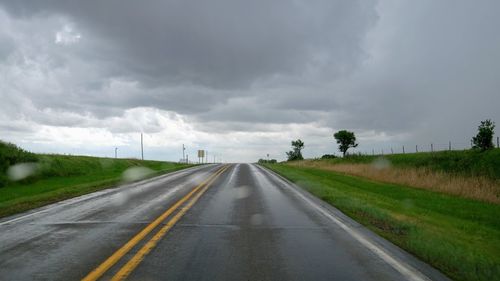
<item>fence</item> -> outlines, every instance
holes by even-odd
[[[379,155],[394,154],[416,153],[423,152],[428,152],[460,150],[465,150],[473,147],[472,139],[470,142],[455,142],[449,141],[446,143],[441,142],[435,143],[434,142],[414,144],[405,144],[384,146],[380,146],[376,149],[372,147],[371,151],[367,151],[366,149],[352,150],[349,154]],[[498,149],[500,146],[500,137],[496,137],[494,140],[494,144]]]

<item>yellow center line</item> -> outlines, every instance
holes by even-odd
[[[98,279],[110,268],[115,264],[136,245],[147,235],[171,214],[180,206],[190,198],[208,182],[214,178],[219,175],[219,173],[228,167],[222,167],[209,177],[197,186],[191,191],[166,211],[147,226],[137,234],[96,268],[85,277],[81,281],[94,281]]]
[[[210,182],[205,185],[203,189],[194,196],[183,208],[162,227],[130,260],[114,275],[111,281],[125,280],[134,269],[141,263],[144,258],[157,244],[166,234],[183,216],[197,201],[210,186],[217,178],[221,174],[230,166],[226,166],[224,170],[218,172],[216,177],[212,178]]]

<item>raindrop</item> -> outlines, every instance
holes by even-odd
[[[124,171],[122,175],[122,179],[126,182],[130,182],[140,180],[145,178],[154,172],[154,171],[148,168],[144,167],[131,167]]]
[[[35,163],[21,163],[10,166],[7,171],[7,174],[10,180],[14,181],[18,181],[26,178],[32,175],[37,171],[38,165]]]

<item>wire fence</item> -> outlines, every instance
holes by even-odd
[[[464,150],[471,149],[473,145],[472,141],[468,142],[463,141],[459,142],[447,141],[449,142],[434,142],[411,144],[386,145],[378,146],[378,148],[373,148],[368,151],[365,145],[364,148],[352,150],[349,154],[370,155],[376,155],[399,154],[413,153],[428,152],[447,151],[458,150]],[[498,149],[500,146],[500,137],[494,137],[494,144]]]

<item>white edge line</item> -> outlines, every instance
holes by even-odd
[[[344,223],[335,216],[305,196],[295,188],[287,181],[283,179],[278,175],[273,172],[269,173],[266,168],[264,170],[284,184],[284,186],[291,190],[323,215],[341,227],[345,231],[353,237],[359,242],[396,270],[399,272],[409,280],[418,281],[431,281],[429,278],[412,266],[390,255],[387,251],[370,241],[362,234]]]

